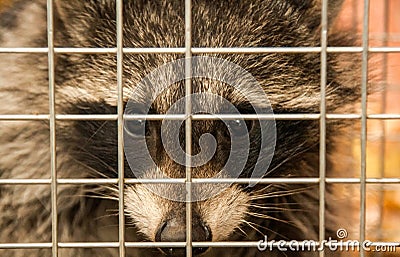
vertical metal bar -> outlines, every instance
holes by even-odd
[[[369,13],[370,5],[369,0],[364,0],[363,22],[362,39],[362,81],[361,104],[362,111],[361,116],[361,160],[360,183],[360,242],[365,242],[366,222],[366,153],[367,131],[367,96],[368,74],[368,63],[369,31]],[[364,257],[365,253],[363,249],[360,249],[360,256]]]
[[[319,241],[322,242],[325,238],[325,195],[326,161],[326,94],[327,72],[327,53],[328,21],[328,0],[323,0],[321,10],[321,53],[320,57],[321,63],[320,77],[321,81],[320,82],[321,86],[320,93],[321,97],[320,102],[320,148],[319,152],[320,156],[319,177]],[[326,252],[320,251],[319,253],[320,257],[324,257]]]
[[[382,179],[385,175],[385,164],[386,148],[385,150],[386,142],[386,121],[381,119],[380,124],[381,133],[380,138],[380,143],[379,164],[380,176]],[[388,61],[387,54],[383,53],[382,63],[383,61],[382,76],[383,88],[382,93],[380,113],[386,113],[387,97],[387,81],[388,65]],[[385,197],[384,184],[380,184],[379,191],[379,220],[377,226],[378,231],[377,236],[379,241],[383,240],[382,226],[383,222],[384,204]],[[388,0],[384,0],[383,26],[383,46],[386,47],[388,46],[389,20],[389,5]],[[383,256],[382,252],[378,252],[378,256]]]
[[[48,52],[48,70],[49,92],[49,110],[50,144],[50,161],[51,183],[51,211],[52,233],[52,257],[58,257],[58,234],[57,199],[57,174],[56,151],[56,129],[55,106],[55,73],[54,50],[54,35],[53,12],[53,4],[52,0],[47,0],[47,30]]]
[[[124,204],[124,163],[123,140],[123,0],[116,0],[116,10],[117,52],[117,78],[118,100],[117,111],[118,117],[117,121],[118,143],[118,177],[119,199],[119,257],[125,257],[125,227]]]
[[[186,98],[185,105],[185,113],[186,117],[185,126],[185,141],[186,161],[185,159],[186,168],[185,166],[186,179],[185,183],[186,187],[186,257],[192,257],[192,186],[191,165],[192,143],[192,104],[191,100],[192,88],[191,80],[192,68],[192,64],[191,60],[192,54],[191,50],[192,40],[192,27],[192,5],[191,0],[185,0],[185,79],[185,94]]]

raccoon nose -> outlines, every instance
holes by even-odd
[[[171,219],[162,223],[158,230],[156,234],[156,241],[163,242],[182,242],[186,241],[186,228],[185,221],[179,222],[175,219]],[[211,241],[212,237],[210,229],[206,224],[195,219],[192,224],[192,241]],[[168,248],[161,248],[160,250],[169,256],[185,256],[186,250],[185,248],[175,248],[172,247]],[[204,253],[209,247],[193,247],[193,255],[198,255]]]

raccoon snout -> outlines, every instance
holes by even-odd
[[[161,242],[181,242],[186,240],[186,226],[185,219],[172,218],[161,223],[156,234],[155,240]],[[194,218],[192,222],[192,241],[212,241],[212,236],[210,228],[203,222],[196,218]],[[168,248],[159,248],[162,252],[169,256],[185,256],[186,250],[185,248],[175,248],[172,247]],[[193,249],[193,255],[199,255],[207,251],[208,247],[197,247]]]

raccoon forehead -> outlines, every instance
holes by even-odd
[[[166,113],[173,110],[175,111],[184,112],[184,108],[185,98],[190,97],[192,101],[193,111],[199,113],[219,113],[222,111],[229,111],[230,114],[233,107],[237,111],[246,110],[246,112],[252,112],[252,107],[260,107],[269,106],[268,99],[261,89],[257,91],[250,87],[245,89],[242,85],[240,89],[223,82],[204,78],[195,78],[192,82],[192,91],[190,95],[186,95],[184,80],[169,86],[164,89],[153,89],[147,88],[133,89],[134,93],[129,92],[129,100],[135,103],[143,104],[150,107],[154,113]]]

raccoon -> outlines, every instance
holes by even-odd
[[[260,241],[266,236],[272,240],[318,240],[319,222],[319,187],[315,184],[278,183],[249,185],[234,183],[209,197],[192,203],[192,241]],[[232,1],[195,0],[192,5],[192,47],[317,47],[321,45],[321,0]],[[241,67],[254,77],[266,95],[274,114],[296,114],[319,113],[321,93],[320,78],[321,61],[319,52],[301,53],[226,54],[220,53],[198,55],[223,59]],[[117,63],[116,54],[55,53],[55,102],[57,114],[116,114],[118,98],[116,78]],[[118,178],[117,120],[69,120],[57,119],[56,124],[56,157],[58,178]],[[58,242],[118,242],[118,186],[100,184],[59,184],[57,190]],[[125,184],[126,241],[176,242],[186,240],[185,202],[172,200],[183,193],[172,186],[137,184]],[[0,243],[21,242],[51,242],[51,192],[49,184],[15,185],[4,183],[0,186]],[[49,112],[48,74],[47,55],[42,53],[2,53],[0,65],[0,114],[45,114]],[[56,47],[116,48],[116,4],[114,0],[63,1],[54,0],[54,43]],[[185,47],[185,9],[182,1],[168,1],[124,0],[123,5],[123,46],[130,48],[164,47]],[[2,150],[0,157],[0,179],[50,178],[49,125],[48,120],[12,121],[1,120],[0,139]],[[273,159],[263,169],[266,178],[319,177],[319,120],[279,120],[275,122],[276,138]],[[181,54],[125,53],[123,59],[123,79],[125,108],[132,102],[139,107],[149,103],[149,109],[142,114],[166,114],[175,103],[185,97],[184,81],[178,81],[157,93],[140,85],[142,79],[159,67],[185,56]],[[249,120],[235,124],[218,120],[192,120],[192,155],[201,153],[201,135],[212,134],[215,144],[215,153],[205,164],[192,168],[192,178],[212,178],[223,168],[229,158],[231,143],[228,135],[239,126],[245,127],[250,141],[250,149],[239,177],[250,178],[263,149],[260,140],[260,122]],[[14,0],[0,11],[0,41],[2,47],[47,47],[46,20],[46,2],[39,0]],[[358,55],[329,53],[327,62],[326,107],[328,112],[350,112],[359,98],[360,85]],[[125,162],[124,178],[135,178],[135,170],[142,170],[145,177],[152,178],[161,175],[173,178],[185,178],[185,167],[169,156],[161,138],[162,120],[137,120],[125,125],[127,132],[144,136],[149,154],[157,167],[149,169],[138,159],[136,163]],[[192,93],[211,93],[229,101],[240,113],[251,114],[256,112],[244,95],[228,84],[217,80],[192,77]],[[220,248],[194,247],[193,255],[218,256],[316,256],[319,252],[273,251],[266,253],[254,248]],[[349,122],[329,120],[327,128],[327,176],[334,175],[338,140],[350,126]],[[326,184],[326,237],[333,236],[342,223],[338,217],[333,184]],[[118,256],[118,248],[59,248],[59,256]],[[126,256],[159,256],[161,252],[170,256],[185,256],[185,248],[144,249],[130,247],[126,249]],[[51,256],[51,248],[32,249],[0,249],[2,256]],[[352,46],[355,41],[341,32],[329,29],[329,46]],[[342,0],[331,0],[329,4],[329,24],[333,24],[342,4]],[[219,112],[220,102],[214,99],[204,98],[202,104]],[[177,128],[178,144],[184,149],[186,132],[182,126]],[[171,70],[158,79],[161,85],[176,75]],[[197,194],[209,194],[215,188],[208,183]],[[252,92],[252,88],[244,86],[245,94]],[[125,151],[126,160],[131,153]]]

